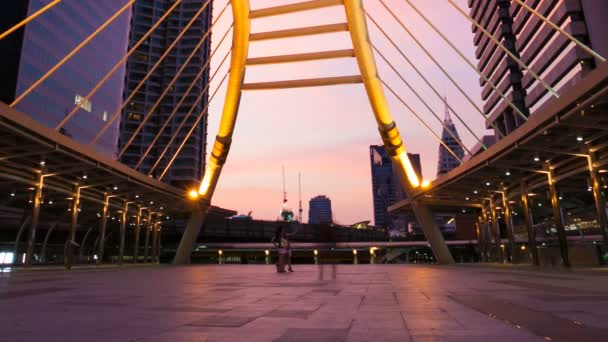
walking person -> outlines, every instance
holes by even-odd
[[[273,245],[278,248],[278,259],[276,264],[277,272],[280,273],[285,273],[285,265],[287,257],[287,253],[289,242],[286,236],[285,230],[283,226],[279,225],[276,230],[275,235],[272,240]]]

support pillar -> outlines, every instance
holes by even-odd
[[[109,200],[110,196],[106,193],[104,196],[104,201],[102,211],[100,226],[100,231],[97,260],[96,264],[101,264],[103,263],[105,243],[107,220],[109,205]]]
[[[124,201],[121,215],[120,230],[119,256],[118,261],[119,265],[123,265],[124,250],[125,238],[126,230],[126,226],[128,215],[127,216],[129,202],[125,201]]]
[[[492,236],[490,227],[490,223],[488,215],[489,209],[482,203],[482,225],[481,225],[483,233],[484,239],[484,244],[486,252],[486,262],[495,261],[495,254],[492,247]]]
[[[483,232],[481,228],[481,219],[479,216],[476,223],[475,222],[478,243],[478,247],[480,256],[480,260],[481,262],[485,262],[485,251],[483,243],[483,235],[482,237]]]
[[[601,184],[601,180],[598,168],[594,167],[594,163],[596,162],[596,157],[595,153],[590,153],[589,160],[589,168],[592,187],[595,204],[598,223],[604,240],[604,245],[608,246],[608,219],[606,209],[606,199],[602,191]]]
[[[73,199],[71,211],[71,218],[70,233],[69,238],[66,245],[66,250],[64,259],[65,261],[65,266],[67,269],[71,269],[73,261],[73,247],[77,245],[76,240],[76,235],[79,209],[80,205],[80,191],[81,189],[77,184],[74,189]]]
[[[159,225],[158,216],[157,214],[157,220],[153,222],[152,229],[152,247],[151,245],[152,252],[151,250],[152,258],[152,263],[156,263],[158,260],[157,247],[156,249],[158,238],[158,229]]]
[[[47,261],[46,252],[48,241],[49,240],[52,233],[58,224],[56,221],[55,223],[51,224],[45,235],[42,246],[40,256],[40,262],[42,263],[46,263]]]
[[[139,254],[139,243],[141,224],[141,219],[143,208],[139,207],[137,212],[135,230],[134,242],[133,253],[133,263],[137,263],[138,258]]]
[[[82,240],[80,245],[79,260],[83,260],[85,248],[86,247],[85,244],[89,236],[93,229],[92,225],[87,231],[84,236]]]
[[[159,220],[158,228],[158,232],[157,243],[156,248],[157,262],[160,263],[160,258],[161,244],[162,228],[161,223]]]
[[[411,203],[414,213],[421,225],[426,238],[430,245],[438,264],[455,264],[454,260],[449,250],[442,234],[435,221],[429,208],[425,205],[414,199]]]
[[[502,201],[504,210],[506,228],[507,232],[507,236],[509,241],[509,249],[510,259],[511,263],[514,263],[515,257],[516,248],[515,244],[513,223],[512,218],[512,214],[509,203],[509,197],[506,191],[501,193],[502,197]]]
[[[32,217],[29,231],[25,262],[25,266],[31,266],[33,262],[33,258],[35,242],[37,228],[39,220],[40,208],[42,200],[42,193],[44,182],[44,176],[42,170],[37,177],[37,184],[35,188],[35,192],[33,200],[32,213]]]
[[[533,226],[533,218],[532,213],[530,208],[528,192],[527,184],[524,182],[522,182],[520,187],[521,191],[521,198],[523,213],[525,219],[528,236],[528,247],[530,252],[532,263],[533,265],[538,266],[540,265],[537,245],[536,238],[536,233]]]
[[[153,213],[149,211],[146,227],[145,241],[144,250],[144,263],[148,263],[149,248],[150,236],[150,232],[152,228],[152,219]]]
[[[569,258],[567,237],[564,226],[563,221],[560,204],[559,197],[556,185],[554,181],[554,172],[551,168],[548,173],[548,180],[554,221],[558,234],[560,251],[562,259],[562,265],[565,267],[570,267],[570,263]]]
[[[504,255],[504,251],[501,247],[501,241],[499,225],[495,205],[494,200],[492,196],[489,198],[490,204],[490,210],[492,218],[492,227],[491,229],[493,233],[495,241],[496,255],[497,261],[503,264],[505,260]]]
[[[173,265],[189,264],[192,249],[196,242],[196,240],[205,220],[210,204],[210,202],[205,200],[201,200],[195,205],[187,225],[172,263]]]

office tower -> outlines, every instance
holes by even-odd
[[[77,112],[60,131],[82,143],[89,143],[106,123],[110,114],[118,111],[121,103],[124,81],[124,66],[119,68],[88,101],[83,99],[103,77],[126,53],[131,12],[130,8],[123,13],[32,92],[16,104],[15,108],[51,128],[55,128],[68,113],[78,107]],[[2,58],[0,65],[0,101],[10,104],[14,101],[127,3],[126,0],[108,1],[86,0],[64,0],[28,24],[0,42],[0,54]],[[50,3],[50,0],[21,0],[17,1],[3,1],[0,5],[0,32],[3,32]],[[118,122],[115,122],[96,144],[96,149],[109,156],[114,156],[117,150],[118,132]]]
[[[209,80],[209,73],[207,69],[199,79],[195,78],[210,57],[210,36],[197,50],[195,48],[210,26],[212,10],[211,4],[200,15],[196,16],[206,1],[200,0],[184,0],[138,49],[127,62],[124,99],[128,99],[143,79],[151,74],[123,111],[121,123],[120,147],[125,146],[146,115],[152,115],[121,158],[122,162],[133,167],[138,163],[164,124],[169,121],[157,142],[143,160],[138,170],[148,174],[172,137],[176,136],[168,151],[151,174],[157,176],[163,171],[199,115],[204,116],[197,125],[163,180],[173,185],[188,188],[199,182],[204,171],[206,151],[207,114],[204,110],[208,100],[208,90],[203,92]],[[137,0],[133,8],[129,46],[134,46],[141,38],[169,9],[175,2],[170,0]],[[194,17],[194,22],[154,71],[153,67]],[[193,56],[175,83],[170,84],[194,50]],[[178,133],[177,128],[191,110],[192,112]],[[178,107],[179,102],[184,96],[186,100]],[[202,94],[201,100],[197,103],[197,97]],[[174,110],[177,112],[168,120]],[[190,92],[185,92],[193,85]]]
[[[581,80],[597,64],[593,57],[534,15],[511,0],[488,1],[484,0],[469,0],[470,14],[485,29],[505,45],[507,49],[528,65],[545,81],[559,92],[563,92]],[[531,73],[520,66],[477,28],[473,25],[474,41],[478,63],[478,69],[487,77],[520,109],[524,116],[533,115],[535,111],[553,96]],[[608,29],[608,2],[589,0],[572,1],[554,0],[533,0],[525,3],[565,30],[603,55],[608,54],[608,41],[603,33]],[[488,118],[488,123],[494,123],[497,128],[494,133],[499,137],[510,133],[525,122],[524,118],[513,110],[493,87],[481,78],[482,98],[485,102],[484,111]]]
[[[404,191],[393,168],[393,164],[383,145],[372,145],[370,148],[370,159],[372,179],[373,204],[374,210],[374,225],[378,227],[389,227],[392,221],[398,218],[389,216],[388,211],[388,207],[406,198]],[[408,154],[414,169],[420,178],[422,177],[421,163],[419,154]]]
[[[327,224],[332,223],[332,212],[331,201],[327,196],[321,195],[310,199],[309,204],[309,217],[308,224]]]
[[[444,126],[441,138],[443,142],[452,152],[451,154],[443,145],[439,144],[439,152],[438,161],[437,176],[447,173],[460,165],[460,160],[464,159],[464,150],[461,144],[457,130],[451,118],[449,109],[446,97],[445,101],[445,111]],[[452,153],[456,154],[457,158]]]

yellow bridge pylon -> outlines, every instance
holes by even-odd
[[[412,190],[423,185],[409,159],[400,134],[392,117],[378,73],[368,32],[362,0],[315,0],[263,9],[250,11],[249,0],[231,0],[234,24],[233,39],[229,79],[218,133],[199,189],[199,204],[192,213],[173,262],[175,264],[188,263],[193,245],[203,224],[223,166],[229,152],[239,107],[242,90],[261,90],[363,83],[375,117],[380,135],[387,151],[395,165],[407,195],[411,198]],[[356,58],[360,75],[246,84],[244,80],[247,65],[274,64],[351,57]],[[250,42],[322,34],[334,32],[349,32],[352,41],[353,49],[256,58],[248,58]],[[255,19],[335,6],[344,6],[347,22],[342,23],[251,34],[251,20]],[[450,264],[454,261],[429,209],[424,205],[413,200],[412,207],[439,264]]]

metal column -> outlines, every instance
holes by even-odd
[[[79,209],[80,205],[80,192],[81,188],[77,185],[75,185],[72,205],[71,212],[71,218],[70,235],[67,244],[65,259],[65,265],[67,269],[71,269],[73,261],[73,248],[76,244],[76,235]]]
[[[156,246],[157,245],[158,233],[158,228],[159,224],[158,219],[153,223],[152,228],[152,245],[151,247],[152,263],[156,263],[158,258]]]
[[[142,212],[144,208],[140,207],[139,206],[137,213],[134,238],[133,257],[133,263],[137,263],[138,258],[139,254],[139,243],[141,224],[141,220]]]
[[[548,173],[548,180],[554,221],[558,234],[560,251],[562,259],[562,265],[565,267],[570,267],[570,264],[568,250],[568,243],[562,216],[558,192],[556,186],[555,182],[553,180],[554,176],[554,172],[551,168]]]
[[[507,236],[509,241],[509,246],[510,260],[513,264],[515,260],[514,258],[516,249],[515,247],[514,232],[511,210],[509,204],[509,195],[505,192],[501,192],[504,211],[506,228],[507,232]]]
[[[533,220],[532,213],[530,208],[528,192],[527,184],[524,182],[522,182],[520,187],[521,191],[521,198],[523,213],[525,219],[528,236],[528,246],[530,253],[533,265],[540,266],[537,244],[536,239],[536,234],[533,225]]]
[[[105,238],[106,232],[107,220],[109,205],[109,200],[110,196],[106,193],[104,196],[104,202],[102,210],[102,214],[100,226],[100,233],[98,251],[97,260],[96,264],[102,264],[104,256]]]
[[[209,201],[202,200],[195,204],[183,235],[178,249],[172,263],[177,265],[182,264],[189,264],[193,247],[195,244],[199,233],[204,223],[210,205]]]
[[[602,191],[601,184],[601,180],[599,172],[599,169],[594,166],[596,159],[595,153],[590,153],[589,160],[589,168],[592,186],[593,194],[595,202],[597,217],[601,232],[603,236],[605,246],[608,245],[608,219],[606,209],[606,199]]]
[[[19,263],[19,257],[18,259],[19,253],[19,246],[21,238],[21,236],[25,228],[30,222],[31,218],[30,216],[26,216],[21,225],[19,229],[15,240],[14,253],[14,257],[13,262],[15,265]]]
[[[503,248],[501,246],[501,239],[499,225],[495,205],[492,195],[489,199],[490,203],[490,210],[492,218],[492,227],[491,229],[493,233],[495,240],[495,247],[497,251],[496,253],[497,261],[501,263],[505,261]]]
[[[483,232],[484,240],[484,244],[486,252],[486,261],[495,260],[494,255],[495,255],[492,246],[492,237],[488,215],[488,210],[482,202],[482,223],[481,227]]]
[[[145,238],[144,253],[144,263],[147,263],[148,261],[149,249],[150,233],[152,225],[152,219],[153,213],[150,211],[148,215]]]
[[[125,239],[126,229],[128,206],[129,202],[125,201],[124,201],[121,215],[120,232],[119,256],[119,260],[118,261],[119,265],[123,265],[124,249]]]
[[[162,233],[161,235],[162,229],[161,223],[159,220],[158,228],[158,232],[157,243],[156,248],[157,262],[160,263],[160,259],[161,243],[161,239]]]
[[[45,263],[48,261],[46,255],[46,251],[48,242],[52,233],[58,224],[59,223],[55,222],[51,224],[51,225],[47,231],[47,232],[43,241],[43,242],[40,255],[40,261],[41,263]]]
[[[26,252],[25,265],[28,266],[32,265],[33,261],[34,248],[37,228],[39,220],[40,208],[42,200],[42,193],[44,182],[44,176],[42,170],[37,177],[37,184],[35,188],[35,192],[33,200],[32,217],[28,237],[27,249]]]

